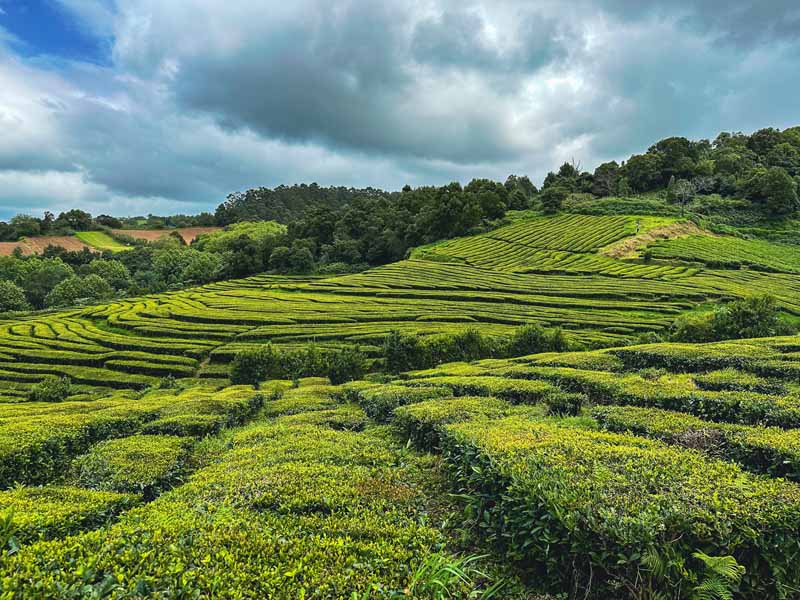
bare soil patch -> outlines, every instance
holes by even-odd
[[[189,244],[201,234],[210,233],[221,230],[221,227],[190,227],[188,228],[167,229],[159,230],[138,230],[116,229],[112,230],[114,234],[129,236],[133,238],[152,242],[169,235],[173,232],[178,232],[186,243]]]
[[[84,248],[88,248],[95,251],[91,246],[72,236],[41,236],[28,238],[15,242],[0,242],[0,255],[8,256],[12,254],[17,247],[21,247],[23,255],[40,254],[50,245],[59,246],[69,251],[79,251]]]

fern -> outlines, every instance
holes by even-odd
[[[745,568],[739,564],[733,556],[710,556],[700,551],[693,552],[693,557],[701,561],[704,565],[705,579],[693,589],[693,600],[733,600],[733,594],[745,572]]]

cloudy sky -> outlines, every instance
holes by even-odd
[[[212,211],[229,192],[255,186],[314,181],[324,185],[379,186],[387,189],[484,177],[503,179],[508,173],[529,174],[538,185],[547,171],[572,158],[591,169],[602,160],[620,159],[665,136],[713,137],[719,131],[800,125],[800,4],[795,0],[745,1],[553,0],[278,0],[0,0],[0,217],[77,207],[96,213],[134,214]]]

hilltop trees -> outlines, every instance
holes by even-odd
[[[780,216],[792,214],[800,208],[798,204],[797,183],[782,167],[761,168],[754,170],[743,184],[743,190],[747,198],[765,207],[770,214]]]

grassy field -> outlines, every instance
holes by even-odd
[[[130,250],[132,247],[121,243],[115,240],[109,235],[103,232],[92,231],[86,232],[79,232],[75,234],[76,238],[92,247],[102,251],[109,251],[116,252]]]
[[[0,511],[13,524],[6,545],[13,550],[0,563],[0,595],[9,598],[93,597],[446,598],[546,598],[545,594],[573,593],[581,597],[695,598],[706,586],[722,586],[742,598],[793,598],[800,586],[800,336],[702,344],[635,344],[640,334],[666,330],[676,317],[701,305],[768,291],[788,315],[800,316],[800,283],[790,247],[725,237],[652,240],[650,261],[607,257],[602,250],[652,228],[675,223],[671,218],[567,216],[519,220],[504,228],[419,249],[407,260],[351,275],[330,278],[262,276],[90,307],[40,314],[0,323]],[[454,364],[335,386],[319,379],[231,387],[226,366],[238,350],[268,341],[282,348],[357,344],[374,357],[390,330],[428,335],[476,329],[489,336],[506,336],[528,322],[563,329],[568,340],[589,350]],[[73,390],[64,403],[31,402],[28,391],[46,375],[69,376]],[[746,571],[723,578],[715,569],[723,556]],[[727,250],[748,261],[720,261]]]

